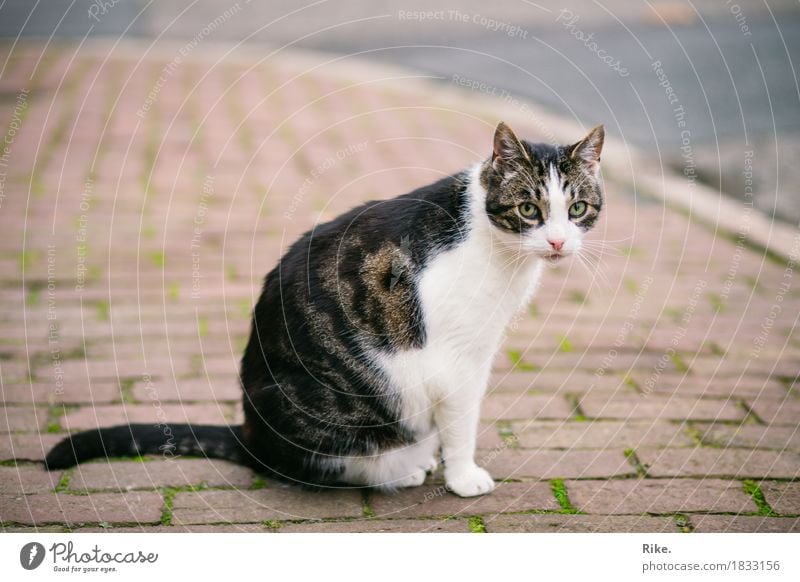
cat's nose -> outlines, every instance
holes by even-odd
[[[548,241],[547,241],[555,251],[559,251],[561,250],[563,246],[565,241],[562,239],[548,239]]]

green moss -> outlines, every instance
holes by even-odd
[[[674,514],[673,518],[678,528],[684,533],[691,533],[694,529],[688,516],[681,514]]]
[[[691,425],[687,425],[684,429],[685,434],[687,434],[692,440],[696,446],[703,446],[704,444],[701,431],[695,427]]]
[[[642,391],[637,381],[631,376],[626,374],[623,379],[623,384],[634,390],[636,393],[641,393]]]
[[[536,371],[540,368],[532,364],[523,361],[521,352],[518,350],[508,350],[507,354],[512,363],[513,367],[518,370],[523,371]]]
[[[237,270],[235,264],[231,263],[227,263],[225,266],[226,279],[233,281],[238,279],[238,275]]]
[[[60,433],[62,430],[60,423],[56,420],[52,420],[48,422],[46,428],[46,432],[52,434],[56,433]]]
[[[251,303],[249,299],[240,299],[236,304],[238,313],[244,317],[249,318],[251,314]]]
[[[745,493],[751,497],[757,506],[759,515],[768,516],[777,516],[778,514],[773,511],[769,504],[768,504],[760,487],[754,480],[745,480],[743,483],[743,489]]]
[[[575,514],[580,512],[571,504],[566,487],[562,479],[554,479],[550,481],[551,489],[555,497],[562,509],[564,513]]]
[[[578,304],[582,304],[586,303],[587,299],[586,295],[582,291],[573,290],[567,295],[567,299],[572,302]]]
[[[36,249],[27,249],[20,252],[19,256],[19,260],[20,270],[24,272],[29,271],[32,267],[39,259],[41,255],[40,251]]]
[[[276,530],[280,528],[280,524],[275,520],[264,520],[260,523],[267,529],[272,530]]]
[[[41,295],[41,288],[29,288],[27,295],[27,305],[32,307],[38,305]]]
[[[628,448],[623,451],[624,455],[629,462],[634,468],[638,476],[643,478],[647,476],[647,466],[643,464],[636,453],[634,449]]]
[[[173,282],[169,283],[167,290],[167,294],[171,301],[177,301],[180,297],[180,286],[177,282]]]
[[[132,403],[136,401],[133,395],[133,388],[135,380],[131,378],[123,378],[119,380],[120,394],[120,398],[123,403]]]
[[[54,493],[58,493],[66,491],[69,487],[70,480],[71,476],[69,472],[65,471],[61,476],[58,483],[54,489]]]
[[[173,514],[172,513],[175,495],[177,494],[178,490],[177,488],[165,488],[163,491],[164,503],[160,520],[161,525],[166,526],[172,525]]]
[[[558,350],[561,352],[568,353],[573,351],[574,347],[572,343],[566,335],[561,335],[559,339]]]
[[[685,373],[689,372],[689,368],[688,364],[684,361],[682,356],[677,352],[672,352],[669,357],[678,372]]]
[[[709,293],[707,297],[711,306],[715,313],[721,313],[724,309],[724,303],[722,298],[719,294],[715,293]]]
[[[717,356],[724,356],[726,352],[725,351],[720,344],[712,340],[707,340],[709,341],[703,342],[703,347],[708,349],[711,354]]]
[[[257,490],[266,488],[268,485],[266,480],[257,474],[253,479],[253,480],[250,486],[250,490]]]
[[[471,516],[468,521],[468,525],[470,532],[475,533],[486,533],[486,529],[484,521],[482,517],[478,516]]]
[[[110,317],[110,305],[108,300],[98,300],[95,304],[95,312],[98,320],[103,321],[109,321]]]
[[[565,397],[572,410],[572,415],[571,419],[580,422],[584,422],[588,420],[588,419],[581,407],[580,400],[580,396],[576,394],[566,394]]]
[[[513,429],[509,421],[499,421],[497,424],[498,433],[504,444],[509,447],[516,447],[518,441],[518,437],[514,434]]]
[[[165,253],[161,250],[157,250],[159,251],[154,251],[150,253],[150,259],[154,266],[160,268],[164,268],[165,264]]]
[[[364,518],[375,518],[376,515],[369,502],[369,495],[367,491],[364,491],[362,495],[362,514]]]
[[[628,277],[624,281],[626,287],[631,294],[636,295],[639,291],[639,285],[635,279]]]
[[[200,315],[198,318],[198,333],[200,338],[203,338],[207,336],[209,330],[208,319],[206,316]]]

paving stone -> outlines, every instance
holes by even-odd
[[[19,465],[15,467],[0,467],[0,495],[16,495],[51,492],[59,483],[61,472],[49,472],[40,466]]]
[[[686,433],[681,425],[676,423],[637,421],[626,422],[618,421],[557,422],[534,421],[530,422],[514,422],[511,426],[521,448],[558,448],[569,449],[592,448],[613,448],[620,450],[645,446],[654,447],[671,447],[694,446],[694,442]]]
[[[0,460],[16,460],[39,461],[43,460],[47,452],[58,442],[63,438],[63,435],[49,434],[31,434],[27,435],[15,434],[0,434]]]
[[[74,524],[85,523],[158,523],[161,519],[163,500],[160,494],[152,492],[133,492],[122,494],[110,494],[102,493],[90,495],[46,494],[29,495],[24,497],[14,496],[0,496],[0,521],[34,525],[56,523]]]
[[[48,420],[48,411],[44,408],[37,409],[25,407],[18,407],[0,407],[0,433],[17,432],[35,432],[44,428]]]
[[[310,522],[298,524],[286,524],[277,529],[277,533],[470,533],[468,521],[464,519],[430,520],[420,519],[370,519],[344,522]]]
[[[182,402],[208,401],[212,402],[223,401],[239,401],[242,397],[242,390],[236,379],[236,375],[224,377],[208,377],[158,381],[148,384],[141,382],[134,384],[132,391],[134,398],[142,402],[148,402],[157,399],[163,402],[175,401]]]
[[[3,402],[18,404],[41,405],[106,403],[120,400],[121,394],[119,386],[114,384],[95,382],[93,383],[81,383],[71,384],[59,391],[51,383],[26,383],[7,385],[3,387],[2,398]]]
[[[229,491],[219,490],[179,493],[175,496],[173,508],[173,523],[177,525],[224,523],[250,523],[268,520],[286,520],[346,517],[361,517],[362,513],[361,492],[352,490],[329,491],[315,492],[292,488],[274,487],[251,491]]]
[[[800,399],[789,396],[777,399],[762,397],[753,399],[749,403],[754,412],[768,425],[786,425],[797,427],[800,416]]]
[[[800,518],[716,515],[691,515],[690,520],[696,533],[775,533],[800,532]]]
[[[440,516],[468,516],[486,513],[492,513],[531,510],[556,510],[560,508],[547,483],[525,482],[527,483],[499,483],[491,494],[472,498],[461,498],[447,491],[442,484],[425,484],[419,487],[405,489],[395,493],[373,493],[370,498],[370,505],[378,518],[387,518]]]
[[[761,482],[760,486],[767,502],[774,512],[785,515],[800,515],[800,483],[794,482]]]
[[[664,397],[652,395],[598,395],[590,394],[580,399],[580,405],[585,415],[591,418],[619,419],[650,418],[664,420],[744,420],[744,412],[729,400],[716,400],[681,397]]]
[[[489,449],[504,446],[504,442],[499,433],[498,427],[490,423],[481,423],[478,428],[477,443],[477,447],[480,449]]]
[[[152,489],[168,486],[177,487],[198,485],[203,484],[210,487],[224,486],[246,488],[252,484],[255,474],[248,468],[224,461],[207,459],[182,459],[150,460],[143,462],[113,461],[102,461],[82,464],[71,470],[70,490],[90,490],[111,489],[115,490]]]
[[[785,396],[786,390],[778,380],[764,376],[750,376],[728,377],[663,374],[650,381],[648,387],[654,395],[664,396],[703,397],[750,398],[761,396],[767,396],[777,398]],[[630,376],[642,385],[649,380],[652,370],[639,372],[635,372]]]
[[[482,406],[481,417],[488,420],[495,420],[557,418],[567,419],[571,417],[573,413],[572,408],[565,399],[557,395],[537,396],[494,393],[485,398]]]
[[[565,478],[602,478],[628,476],[635,476],[636,473],[621,451],[593,450],[571,450],[565,451],[543,450],[520,450],[507,449],[498,451],[490,451],[483,455],[481,450],[477,457],[478,464],[486,467],[495,479],[520,479],[525,478],[542,479]]]
[[[698,511],[739,513],[748,511],[755,512],[757,508],[751,497],[744,493],[741,482],[712,479],[629,479],[627,480],[593,481],[566,481],[565,485],[572,505],[586,513],[595,514],[640,514],[647,513],[660,514]]]
[[[167,526],[144,524],[140,526],[132,527],[116,526],[110,525],[107,527],[82,527],[73,531],[80,533],[269,533],[273,531],[262,524],[244,524],[214,525],[171,525]]]
[[[713,449],[700,448],[690,449],[637,450],[640,461],[648,466],[648,474],[652,477],[715,476],[742,478],[758,478],[762,477],[783,478],[795,478],[800,476],[800,454],[790,452],[756,451],[741,449]]]
[[[163,404],[158,407],[146,404],[137,405],[93,406],[84,407],[68,413],[61,420],[61,426],[66,430],[87,429],[120,424],[143,423],[151,422],[155,424],[162,422],[180,424],[184,423],[205,424],[227,424],[228,420],[225,415],[233,411],[226,405],[221,405],[214,403],[200,405],[196,404],[183,405],[179,404]]]
[[[634,516],[608,516],[560,514],[558,515],[500,515],[483,517],[487,533],[592,533],[596,532],[615,533],[672,533],[680,531],[671,517]]]
[[[700,431],[702,441],[707,444],[723,447],[737,447],[753,449],[765,449],[784,450],[800,452],[800,430],[795,426],[766,426],[751,424],[736,425],[720,424],[693,423],[694,427]]]

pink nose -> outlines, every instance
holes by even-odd
[[[563,246],[565,241],[562,239],[558,239],[554,240],[548,239],[548,242],[556,252],[561,250]]]

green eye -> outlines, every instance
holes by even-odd
[[[533,218],[537,216],[539,212],[538,207],[532,203],[528,202],[523,202],[525,203],[520,204],[518,208],[521,215],[526,218]]]
[[[574,218],[578,218],[582,216],[586,213],[587,209],[587,204],[582,201],[578,201],[571,205],[569,209],[569,213],[570,217]]]

